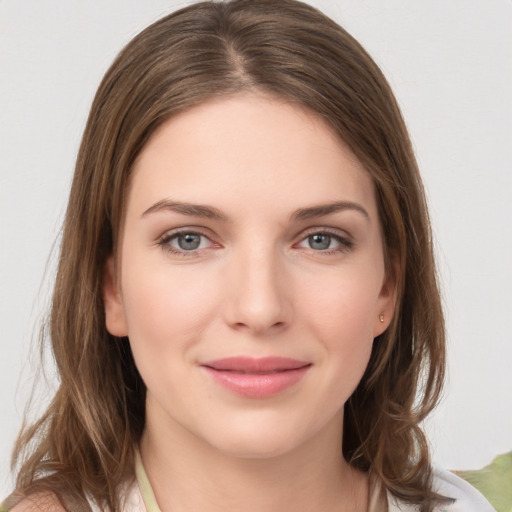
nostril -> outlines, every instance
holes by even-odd
[[[242,322],[237,322],[233,324],[232,323],[233,328],[238,330],[249,329],[253,329],[256,327],[250,325],[250,324]],[[279,321],[272,324],[269,327],[270,330],[281,329],[286,325],[286,322]],[[257,327],[256,330],[260,330]]]

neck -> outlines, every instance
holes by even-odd
[[[342,455],[341,446],[340,423],[339,419],[313,439],[292,450],[274,456],[254,457],[235,456],[212,447],[188,432],[178,437],[173,429],[173,435],[161,436],[149,421],[140,445],[142,459],[157,501],[162,512],[187,512],[191,511],[214,512],[228,510],[250,512],[293,510],[299,512],[311,512],[321,510],[326,512],[367,511],[368,485],[366,476],[347,464]]]

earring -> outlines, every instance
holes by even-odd
[[[379,317],[380,322],[383,323],[384,323],[384,318],[385,318],[383,314],[380,314]]]

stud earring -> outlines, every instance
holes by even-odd
[[[380,314],[379,317],[380,322],[383,323],[384,323],[384,315],[382,314]]]

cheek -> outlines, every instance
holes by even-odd
[[[309,319],[308,323],[325,333],[326,339],[357,343],[363,340],[373,340],[373,329],[379,298],[379,278],[371,275],[371,271],[365,275],[357,275],[352,272],[334,274],[319,282],[313,279],[301,285],[302,290],[295,295],[302,301],[301,312]]]
[[[341,404],[346,401],[359,382],[367,366],[372,351],[374,322],[378,301],[378,291],[374,279],[367,280],[347,276],[325,280],[325,286],[319,286],[311,282],[307,293],[303,290],[301,308],[307,327],[315,338],[321,342],[326,383],[328,382],[334,397]]]
[[[191,343],[201,331],[209,319],[214,316],[218,290],[213,279],[207,278],[198,279],[192,268],[179,268],[168,266],[152,270],[146,266],[137,267],[144,270],[130,273],[123,282],[122,294],[128,329],[128,335],[133,345],[141,344],[171,350],[180,344],[181,340],[188,339]]]

